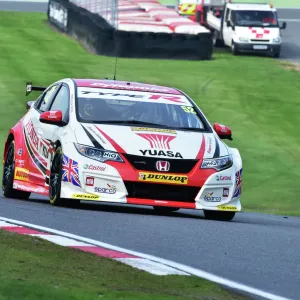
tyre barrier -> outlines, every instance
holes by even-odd
[[[49,0],[47,13],[49,22],[58,29],[72,37],[74,37],[83,44],[90,50],[100,55],[124,57],[129,58],[149,58],[172,59],[207,60],[211,60],[213,51],[212,34],[209,32],[203,32],[196,34],[157,32],[134,31],[134,25],[125,30],[118,30],[113,27],[103,18],[99,14],[92,13],[83,7],[79,7],[67,0]],[[137,23],[136,26],[141,26]]]

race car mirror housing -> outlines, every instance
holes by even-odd
[[[62,111],[58,110],[59,111],[48,111],[44,112],[40,115],[40,119],[39,119],[41,123],[51,124],[59,126],[63,126],[64,124],[64,123],[62,119]]]
[[[232,138],[232,132],[230,128],[221,124],[215,123],[213,126],[214,129],[218,136],[222,139],[234,140]]]

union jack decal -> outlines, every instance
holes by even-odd
[[[234,193],[233,198],[239,197],[241,195],[242,191],[242,173],[243,169],[242,169],[235,174],[236,182],[236,187]]]
[[[62,181],[67,182],[71,182],[73,185],[81,187],[78,171],[78,162],[75,161],[69,158],[65,155],[63,155],[62,175]]]

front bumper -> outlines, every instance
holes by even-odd
[[[239,156],[235,156],[234,164],[231,168],[218,172],[212,169],[200,169],[201,160],[187,170],[176,173],[158,172],[141,170],[140,167],[134,166],[124,158],[125,163],[113,162],[101,163],[81,155],[75,150],[73,145],[68,145],[64,150],[64,154],[78,164],[78,179],[75,181],[66,176],[61,183],[61,197],[65,198],[89,201],[94,201],[159,206],[164,206],[195,209],[241,211],[240,197],[241,193],[241,185],[242,163]]]
[[[265,52],[272,53],[276,53],[280,52],[281,48],[281,44],[268,44],[260,43],[262,44],[254,43],[235,43],[235,45],[236,49],[240,52],[246,52],[263,53],[267,53]]]

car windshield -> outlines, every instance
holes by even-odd
[[[205,121],[194,109],[192,105],[184,95],[177,96],[169,95],[163,96],[162,100],[158,99],[159,95],[153,93],[152,97],[158,101],[149,101],[149,94],[143,93],[137,93],[122,91],[124,95],[110,92],[110,96],[102,92],[98,95],[94,91],[92,95],[88,93],[81,93],[77,99],[76,107],[78,121],[86,123],[103,123],[129,125],[133,124],[150,125],[165,128],[171,128],[191,130],[198,130],[202,131],[207,129]],[[175,98],[180,97],[184,99],[182,103]]]
[[[279,27],[278,20],[276,13],[275,13],[271,11],[259,11],[245,10],[243,11],[234,11],[233,14],[233,20],[235,25],[238,26],[242,26],[261,27]]]

